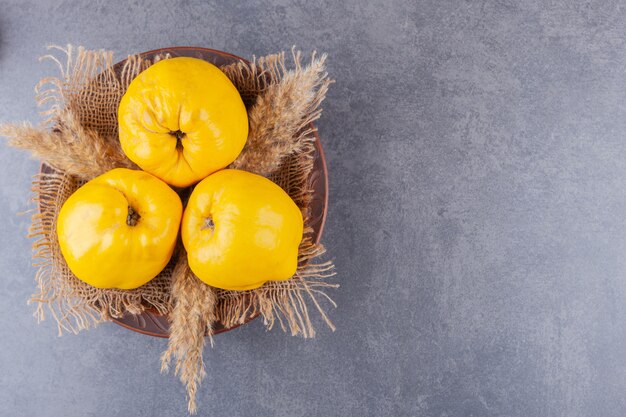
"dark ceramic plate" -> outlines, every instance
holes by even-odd
[[[311,217],[309,224],[313,229],[315,242],[320,242],[326,217],[328,198],[328,179],[326,163],[319,137],[316,131],[315,136],[316,151],[313,170],[309,179],[310,185],[314,191],[311,208]],[[163,316],[152,310],[149,310],[139,315],[134,315],[127,312],[122,318],[112,320],[118,324],[133,331],[152,336],[165,338],[169,336],[169,325],[167,316]],[[159,54],[169,53],[173,57],[182,56],[193,57],[205,60],[219,66],[226,65],[244,59],[225,52],[199,47],[172,47],[159,49],[142,53],[143,57],[151,59]],[[220,323],[216,323],[214,333],[216,334],[228,331],[238,326],[226,328]],[[125,61],[116,63],[114,68],[120,69]],[[246,323],[252,320],[257,316],[247,317]],[[44,164],[41,171],[49,169]]]

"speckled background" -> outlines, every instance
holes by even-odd
[[[53,67],[36,61],[48,44],[72,43],[115,50],[119,56],[163,46],[200,45],[229,51],[245,57],[289,49],[293,45],[329,53],[328,71],[335,79],[319,127],[330,170],[330,210],[324,241],[338,269],[341,289],[332,294],[340,306],[329,313],[339,329],[334,334],[319,321],[318,338],[307,341],[264,329],[260,320],[217,338],[216,348],[206,350],[207,377],[199,397],[202,416],[625,416],[626,405],[626,11],[622,2],[528,1],[298,1],[294,2],[96,1],[85,2],[0,0],[0,121],[38,120],[32,86]],[[29,183],[38,163],[5,146],[0,147],[0,271],[0,416],[185,416],[185,391],[174,376],[159,374],[159,358],[166,341],[133,334],[110,323],[83,334],[58,338],[52,320],[37,325],[26,302],[34,287],[27,230],[29,217],[16,215],[29,208]]]

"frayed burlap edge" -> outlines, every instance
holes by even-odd
[[[166,314],[170,309],[169,300],[163,297],[163,288],[167,288],[171,271],[170,265],[157,277],[139,289],[131,290],[102,290],[91,287],[76,278],[71,272],[61,254],[56,234],[56,221],[65,197],[73,192],[81,182],[66,174],[52,172],[37,174],[33,180],[34,201],[39,207],[38,213],[33,214],[28,237],[35,239],[33,243],[33,260],[38,269],[36,274],[37,292],[31,296],[29,303],[36,303],[35,317],[40,321],[45,319],[45,306],[57,323],[60,336],[65,331],[75,333],[94,326],[113,317],[120,317],[126,312],[140,314],[148,305],[162,314]]]
[[[277,322],[282,330],[307,338],[315,335],[308,302],[312,304],[330,328],[335,329],[319,300],[323,299],[336,306],[324,291],[338,286],[324,281],[335,273],[331,261],[314,263],[324,252],[323,246],[313,241],[310,207],[312,192],[309,180],[316,152],[313,122],[319,118],[323,99],[331,82],[324,70],[325,55],[318,59],[313,53],[310,64],[302,65],[302,53],[292,50],[294,69],[287,69],[284,53],[255,59],[251,64],[241,62],[222,68],[241,92],[248,109],[251,133],[242,153],[231,167],[248,170],[269,177],[290,195],[302,210],[306,228],[299,252],[299,266],[295,275],[287,281],[271,282],[256,290],[241,292],[213,289],[203,284],[185,268],[184,258],[175,258],[161,274],[144,286],[133,290],[97,289],[79,280],[72,274],[61,255],[56,235],[56,219],[63,202],[84,182],[114,167],[134,167],[121,151],[117,137],[117,106],[128,85],[136,75],[151,64],[149,59],[130,55],[122,68],[113,69],[112,52],[54,47],[65,54],[66,63],[52,54],[43,58],[55,61],[61,71],[61,77],[46,77],[37,86],[39,104],[44,107],[42,127],[0,125],[0,134],[8,137],[11,145],[28,150],[57,169],[45,170],[33,179],[34,200],[40,211],[33,216],[30,236],[35,239],[33,258],[39,268],[36,275],[38,290],[29,301],[37,304],[35,314],[39,321],[44,319],[46,307],[58,324],[59,333],[66,331],[77,332],[128,312],[138,314],[150,307],[171,318],[172,335],[162,358],[163,369],[174,359],[176,373],[187,388],[189,412],[196,412],[196,391],[205,374],[202,354],[205,332],[211,337],[214,324],[219,321],[227,328],[244,322],[252,316],[261,315],[267,328],[272,329]],[[168,56],[155,56],[155,62]],[[95,164],[84,163],[87,158]]]
[[[111,290],[98,290],[94,296],[87,297],[75,288],[84,284],[71,275],[61,259],[55,234],[56,215],[63,202],[57,200],[59,187],[78,187],[77,179],[62,173],[38,175],[33,181],[34,201],[47,208],[33,216],[30,236],[35,238],[33,258],[39,269],[36,275],[38,290],[29,301],[37,304],[35,315],[40,320],[44,319],[44,307],[47,307],[58,324],[59,333],[66,331],[77,332],[94,326],[112,317],[119,317],[126,311],[136,314],[151,306],[164,315],[171,310],[170,299],[156,294],[146,294],[146,286],[131,291]],[[227,327],[242,323],[252,315],[261,314],[268,329],[273,328],[277,320],[282,329],[294,335],[313,337],[315,331],[310,319],[306,299],[310,299],[326,323],[335,330],[317,299],[321,297],[333,303],[323,290],[338,286],[322,280],[334,275],[332,262],[314,264],[309,261],[324,253],[323,246],[313,243],[310,237],[311,230],[307,229],[300,251],[301,265],[292,280],[269,283],[259,289],[247,292],[217,291],[218,300],[217,313],[219,320]],[[45,57],[57,63],[61,71],[61,77],[47,77],[38,84],[38,103],[46,108],[42,113],[45,125],[50,129],[58,121],[61,114],[68,109],[81,109],[82,103],[94,98],[84,91],[93,87],[94,78],[124,90],[136,75],[152,63],[138,56],[130,56],[118,77],[112,72],[113,54],[108,51],[91,51],[69,46],[65,49],[54,47],[66,55],[65,66],[53,54]],[[314,138],[308,124],[319,117],[319,107],[329,83],[324,73],[311,106],[312,110],[302,122],[298,139],[302,146],[300,154],[287,157],[285,175],[267,175],[286,189],[303,210],[306,219],[312,191],[307,186],[307,179],[313,165]],[[242,62],[223,68],[250,104],[258,95],[294,71],[286,69],[284,52],[253,60],[251,65]],[[95,131],[107,140],[115,141],[118,132],[107,123],[99,125],[90,117],[91,106],[85,111],[72,112],[85,127]],[[171,268],[149,284],[168,285]],[[301,54],[294,51],[295,71],[302,71]],[[314,55],[311,62],[323,68],[324,58],[316,60]],[[63,281],[58,277],[70,275],[71,279]]]
[[[75,149],[92,149],[86,146],[81,146],[81,142],[98,140],[107,154],[116,154],[115,160],[100,164],[101,155],[83,152],[83,165],[78,167],[72,166],[71,173],[59,170],[70,166],[62,165],[36,175],[33,180],[33,200],[40,210],[32,216],[29,237],[33,238],[33,260],[38,269],[36,274],[37,292],[32,295],[29,302],[37,305],[34,315],[40,321],[44,320],[46,309],[57,322],[59,336],[65,331],[74,333],[91,328],[114,317],[119,318],[126,312],[138,314],[151,307],[161,314],[167,314],[170,309],[169,299],[163,294],[168,290],[172,267],[168,265],[158,276],[147,284],[135,290],[101,289],[92,287],[76,278],[70,270],[60,252],[56,232],[56,221],[63,202],[84,182],[115,167],[130,167],[134,166],[122,152],[117,139],[116,112],[111,110],[121,98],[122,92],[136,75],[148,66],[149,62],[137,56],[129,57],[118,78],[112,68],[112,53],[108,51],[91,51],[80,47],[76,49],[69,45],[66,49],[54,46],[49,48],[63,52],[66,58],[65,66],[53,55],[45,55],[41,60],[51,60],[56,63],[60,72],[60,77],[47,77],[41,80],[36,87],[38,105],[42,107],[42,131],[49,136],[40,137],[50,142],[65,141]],[[58,146],[58,152],[67,152],[66,147]],[[72,135],[61,135],[68,128]],[[84,163],[88,157],[93,163]],[[13,134],[19,134],[20,130],[14,130]]]
[[[311,217],[310,206],[313,193],[309,184],[309,177],[314,166],[315,144],[315,130],[312,123],[321,117],[321,104],[325,97],[331,82],[325,71],[326,54],[318,58],[313,52],[309,66],[302,66],[302,53],[292,48],[293,69],[287,69],[285,52],[253,59],[251,63],[239,62],[222,68],[246,100],[256,99],[258,103],[271,98],[278,83],[283,83],[284,90],[275,94],[293,94],[295,89],[302,88],[308,93],[296,95],[305,97],[305,103],[298,103],[305,108],[300,112],[306,116],[292,122],[296,133],[291,142],[297,145],[279,167],[258,157],[264,153],[260,146],[280,147],[266,139],[256,147],[254,131],[263,131],[274,126],[253,129],[247,147],[257,152],[246,149],[233,164],[234,168],[249,170],[267,176],[283,187],[302,210],[307,225]],[[312,261],[325,253],[324,246],[312,240],[313,229],[306,227],[304,237],[299,249],[299,266],[294,277],[287,281],[268,282],[263,287],[250,291],[242,298],[242,292],[218,290],[218,317],[227,328],[242,323],[252,315],[261,314],[267,328],[271,330],[277,320],[282,331],[290,331],[292,335],[301,335],[306,338],[313,337],[315,333],[305,300],[309,298],[328,326],[335,331],[334,326],[317,300],[317,295],[325,298],[335,307],[334,303],[322,289],[338,287],[323,280],[334,275],[333,264],[329,261],[317,264]],[[252,124],[264,125],[268,119],[253,106],[249,113]],[[304,72],[316,75],[304,78],[311,81],[310,85],[301,85],[307,83],[296,83]],[[251,158],[246,152],[253,153]],[[276,135],[266,134],[270,138]]]

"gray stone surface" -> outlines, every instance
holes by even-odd
[[[335,78],[319,128],[327,152],[331,181],[330,212],[324,240],[337,267],[342,288],[332,294],[340,307],[330,313],[339,330],[335,334],[321,326],[317,339],[307,341],[264,329],[260,321],[218,337],[216,347],[206,352],[208,376],[199,398],[201,415],[274,416],[626,416],[626,221],[626,10],[621,2],[527,1],[335,1],[227,2],[98,0],[89,2],[1,0],[0,11],[0,121],[38,120],[32,86],[52,68],[36,62],[47,44],[72,43],[115,50],[119,56],[163,46],[197,45],[226,50],[247,57],[298,47],[329,52],[329,73]],[[29,217],[17,215],[29,208],[29,183],[38,163],[5,146],[0,147],[0,213],[3,220],[0,241],[0,416],[168,416],[185,414],[184,390],[175,377],[159,374],[159,356],[166,342],[131,333],[110,323],[76,336],[57,337],[52,320],[37,326],[25,301],[34,287],[27,230]]]

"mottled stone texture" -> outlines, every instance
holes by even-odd
[[[46,45],[72,43],[115,50],[119,56],[163,46],[198,45],[225,50],[247,57],[288,49],[294,44],[307,51],[314,49],[330,53],[328,70],[335,79],[319,127],[330,169],[330,210],[324,240],[337,267],[342,288],[333,294],[340,307],[330,313],[339,330],[334,334],[323,327],[312,342],[290,337],[275,330],[267,333],[259,321],[217,338],[215,348],[206,352],[208,375],[199,398],[201,414],[244,416],[626,416],[626,11],[622,2],[528,1],[335,1],[229,2],[97,0],[88,2],[3,0],[0,9],[0,121],[38,120],[31,87],[52,68],[36,61]],[[37,162],[4,146],[0,148],[0,211],[2,218],[0,269],[0,416],[183,416],[186,404],[184,390],[175,377],[159,375],[159,356],[166,342],[135,334],[111,324],[79,335],[58,338],[51,320],[37,326],[25,301],[34,288],[27,230],[29,217],[17,214],[28,209],[30,176],[37,170]]]

